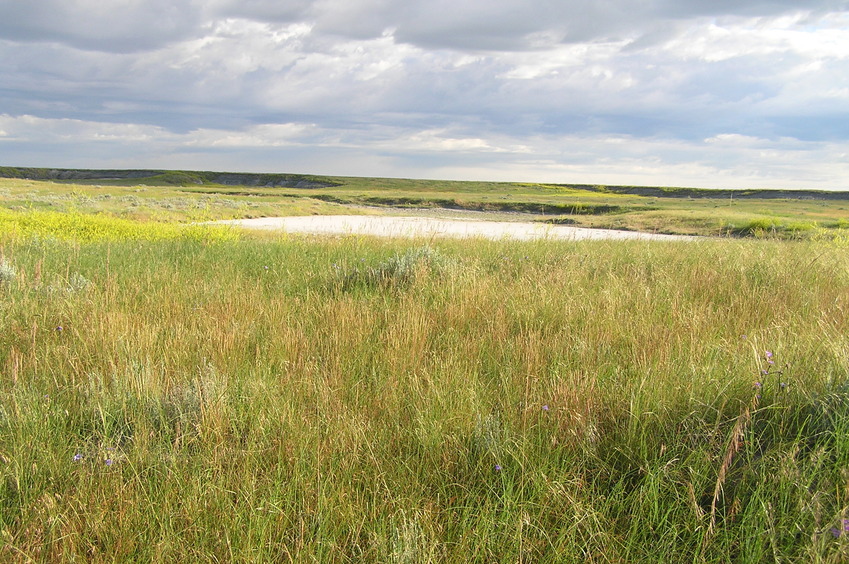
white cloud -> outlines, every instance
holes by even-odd
[[[51,144],[61,144],[72,140],[78,143],[91,143],[108,142],[126,145],[143,144],[155,141],[167,150],[183,147],[193,147],[205,149],[215,149],[223,147],[241,148],[262,147],[277,147],[296,144],[299,138],[310,134],[315,129],[313,124],[295,123],[263,124],[236,130],[212,129],[205,128],[179,133],[170,132],[161,127],[128,123],[115,123],[65,119],[46,119],[28,115],[14,117],[7,114],[0,114],[0,125],[10,130],[15,137],[23,142]]]
[[[719,134],[706,139],[705,138],[705,143],[716,145],[734,146],[741,147],[749,147],[762,141],[756,137],[731,133],[733,134]]]
[[[717,20],[693,20],[687,31],[672,38],[663,45],[664,50],[672,55],[688,60],[715,62],[750,56],[765,56],[794,55],[815,64],[824,59],[849,59],[849,35],[844,28],[811,29],[804,25],[805,15],[801,13],[777,18],[750,18],[728,17]]]
[[[241,131],[204,129],[195,130],[179,136],[175,140],[180,147],[196,147],[201,149],[238,148],[285,147],[297,144],[302,137],[309,134],[314,128],[311,124],[264,124],[251,127]]]
[[[11,131],[13,136],[21,141],[28,142],[60,143],[71,142],[81,143],[92,142],[109,142],[120,141],[124,143],[135,142],[146,142],[156,139],[160,139],[167,134],[163,128],[129,123],[108,123],[88,121],[73,119],[47,119],[29,115],[17,116],[11,116],[7,114],[0,114],[0,126]]]
[[[0,3],[0,121],[6,164],[60,166],[49,159],[78,163],[123,162],[132,167],[162,159],[181,169],[208,162],[237,169],[317,166],[321,172],[404,175],[487,174],[502,177],[574,175],[615,178],[628,173],[654,183],[709,185],[736,180],[779,184],[815,182],[824,187],[841,187],[849,128],[849,1],[814,0],[801,7],[791,0],[607,0],[486,0],[409,0],[196,0],[102,3],[85,0]]]

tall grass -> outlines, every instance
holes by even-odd
[[[0,560],[15,562],[42,561],[603,562],[646,561],[844,561],[849,548],[843,520],[849,518],[849,334],[849,262],[843,250],[826,244],[728,241],[693,243],[591,242],[410,242],[359,238],[238,240],[100,238],[89,242],[5,236],[0,253],[16,274],[0,287]]]

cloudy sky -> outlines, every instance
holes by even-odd
[[[0,165],[100,168],[167,168],[402,177],[718,187],[775,187],[849,190],[849,0],[333,0],[0,0]]]

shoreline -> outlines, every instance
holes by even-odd
[[[494,221],[473,219],[446,219],[426,217],[408,216],[329,215],[325,216],[302,216],[274,217],[216,221],[211,224],[236,226],[250,229],[279,230],[290,233],[325,235],[371,235],[387,237],[434,237],[533,240],[541,239],[562,240],[634,240],[677,241],[694,240],[700,237],[602,229],[596,229],[525,222]]]

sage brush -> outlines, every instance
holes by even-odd
[[[9,284],[14,281],[17,275],[17,269],[10,263],[4,258],[0,258],[0,284]]]

